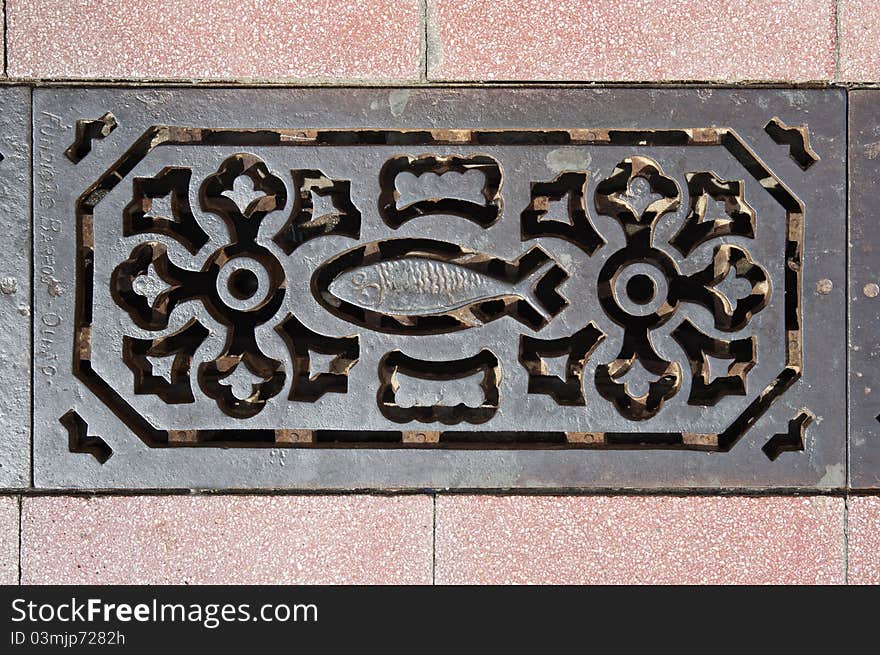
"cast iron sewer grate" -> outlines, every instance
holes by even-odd
[[[839,486],[844,481],[844,98],[839,91],[413,90],[402,112],[384,90],[57,90],[35,91],[36,171],[35,471],[37,484],[99,486],[292,486],[296,487],[706,485],[713,484]],[[41,156],[52,155],[52,184],[41,184]]]

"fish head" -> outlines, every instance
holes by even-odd
[[[384,295],[384,290],[378,268],[374,266],[366,266],[345,271],[333,280],[329,286],[329,293],[338,299],[359,307],[370,308],[377,307],[382,302]]]

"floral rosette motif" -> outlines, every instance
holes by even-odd
[[[198,364],[199,388],[227,414],[241,419],[253,416],[283,388],[286,376],[283,363],[263,353],[256,335],[257,328],[271,320],[281,307],[285,292],[284,268],[272,252],[256,241],[264,217],[285,207],[287,192],[281,179],[271,174],[264,162],[251,154],[236,154],[226,159],[215,173],[204,179],[199,192],[201,210],[221,217],[229,232],[229,242],[211,253],[198,270],[178,266],[170,259],[165,244],[152,240],[139,243],[112,273],[111,288],[114,299],[140,328],[151,331],[166,330],[174,310],[185,302],[201,302],[208,314],[226,329],[225,342],[218,357]],[[190,209],[188,199],[191,173],[190,169],[168,167],[152,178],[136,178],[133,199],[124,212],[124,235],[157,233],[176,240],[195,256],[209,241]],[[136,373],[135,392],[155,393],[169,403],[194,402],[190,385],[190,365],[197,349],[208,335],[207,330],[195,318],[177,332],[157,339],[124,338],[124,358]],[[233,191],[237,178],[248,179],[257,195],[243,209],[228,193]],[[136,287],[138,279],[149,274],[151,268],[167,287],[151,299]],[[246,397],[237,396],[229,379],[243,365],[255,381]],[[147,357],[174,357],[169,380],[154,373]],[[155,217],[150,214],[154,198],[170,196],[173,217]]]
[[[660,355],[652,342],[652,332],[671,320],[682,303],[694,303],[711,311],[715,329],[727,333],[741,332],[748,326],[753,316],[768,304],[771,288],[767,272],[740,246],[726,243],[715,245],[709,266],[685,276],[674,258],[655,246],[655,229],[661,217],[680,209],[681,195],[677,182],[664,174],[658,163],[645,156],[634,156],[621,161],[610,176],[599,183],[594,194],[596,211],[617,221],[624,231],[626,245],[608,257],[597,278],[598,296],[604,312],[623,329],[622,345],[614,361],[598,364],[594,379],[599,394],[610,402],[629,420],[651,419],[681,389],[683,366]],[[685,353],[692,375],[689,404],[714,405],[726,395],[746,395],[746,374],[755,365],[755,337],[720,339],[707,335],[686,318],[670,334]],[[754,237],[754,211],[742,198],[742,181],[723,181],[710,171],[686,175],[691,206],[683,224],[669,242],[685,259],[701,244],[721,236]],[[622,379],[637,363],[654,376],[643,395],[634,396]],[[631,204],[630,187],[638,177],[645,181],[655,199],[639,213]],[[718,288],[731,272],[750,287],[746,296],[733,300]],[[726,375],[711,378],[708,357],[731,360]],[[724,204],[725,217],[709,218],[706,214],[710,199]]]

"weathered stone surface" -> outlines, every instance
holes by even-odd
[[[872,585],[880,584],[880,498],[873,496],[851,496],[847,502],[847,550],[848,576],[847,580],[849,584]]]
[[[579,0],[492,2],[481,0],[428,0],[428,77],[433,80],[550,80],[657,81],[708,80],[725,81],[776,80],[799,81],[831,80],[835,73],[835,3],[828,0],[741,0],[708,6],[695,0],[620,3],[613,0]],[[866,4],[869,0],[844,0],[843,5]],[[861,13],[876,13],[866,6]]]
[[[42,487],[274,487],[315,488],[414,487],[839,487],[844,484],[845,128],[842,91],[502,89],[124,90],[37,89],[38,172],[50,158],[54,185],[37,186],[38,221],[59,221],[64,231],[51,242],[36,238],[35,262],[54,248],[55,273],[37,283],[35,483]]]
[[[0,487],[17,488],[28,486],[30,481],[31,372],[31,266],[30,257],[31,223],[30,200],[31,191],[30,144],[30,89],[18,87],[0,88],[0,227],[3,236],[0,242],[0,379],[3,383],[3,390],[0,394]]]
[[[19,583],[19,549],[20,501],[17,496],[0,496],[0,584],[7,585],[14,585]]]
[[[844,499],[839,497],[743,497],[511,496],[441,495],[437,499],[435,573],[436,584],[842,584],[845,578]]]
[[[176,0],[172,8],[158,6],[149,0],[91,0],[88,4],[55,0],[8,0],[6,6],[8,73],[15,78],[192,80],[196,79],[255,80],[394,80],[417,79],[420,71],[421,12],[419,0],[367,0],[356,3],[328,0],[318,4],[305,0],[289,0],[270,4],[260,0],[217,0],[207,3],[196,0]]]
[[[427,495],[349,495],[250,496],[192,496],[28,497],[23,500],[22,527],[22,584],[431,584],[433,500]],[[17,538],[15,541],[15,581],[18,576]],[[17,498],[14,517],[18,526]]]
[[[837,27],[839,47],[839,55],[837,79],[844,82],[875,82],[880,80],[880,50],[876,46],[877,33],[880,28],[880,14],[872,0],[840,0],[837,5]]]

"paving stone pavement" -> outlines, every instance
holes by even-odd
[[[0,584],[10,585],[19,584],[20,503],[20,499],[15,496],[0,496]]]
[[[291,82],[420,80],[469,81],[563,81],[880,82],[880,56],[874,42],[879,18],[872,0],[752,0],[706,5],[696,0],[636,1],[623,5],[614,1],[544,3],[539,0],[408,0],[404,1],[370,0],[355,4],[333,0],[314,6],[302,1],[266,4],[253,1],[177,2],[176,11],[162,11],[144,0],[69,2],[65,0],[8,0],[6,4],[6,75],[19,79],[86,79],[209,80]]]
[[[354,3],[337,0],[316,4],[303,0],[268,3],[257,0],[224,0],[208,3],[191,0],[177,0],[171,10],[146,0],[71,2],[47,0],[12,0],[6,4],[8,75],[17,78],[87,79],[104,78],[144,79],[311,80],[334,79],[363,80],[417,80],[420,71],[421,15],[418,0],[376,0]]]
[[[855,496],[848,498],[848,583],[855,584],[875,585],[880,584],[880,500],[875,496]]]
[[[346,496],[143,496],[84,498],[56,497],[25,497],[22,509],[22,584],[429,584],[432,578],[432,499],[426,496]]]
[[[438,498],[436,522],[436,583],[443,584],[838,584],[844,582],[844,502],[842,498],[648,497],[537,497],[447,496]]]
[[[429,0],[428,41],[429,45],[428,74],[434,80],[471,79],[506,80],[576,80],[631,81],[654,80],[736,80],[773,79],[793,81],[828,80],[835,75],[835,30],[834,3],[827,0],[752,0],[705,5],[688,0],[666,0],[662,4],[641,0],[624,4],[609,1],[584,3],[573,0],[549,3],[538,0],[521,0],[515,3],[478,0]]]
[[[880,51],[875,44],[880,15],[871,0],[752,1],[707,6],[692,0],[570,2],[413,0],[342,3],[179,2],[174,13],[142,1],[6,0],[0,100],[0,379],[0,583],[132,582],[453,583],[490,582],[880,583],[880,410],[876,377],[880,296],[873,194],[880,174]],[[248,490],[244,495],[202,494],[191,490]],[[138,534],[118,547],[132,522]]]

